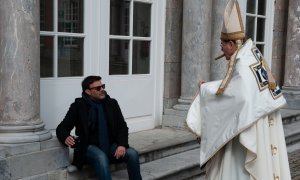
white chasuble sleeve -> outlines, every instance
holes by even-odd
[[[187,126],[189,129],[199,137],[201,136],[201,123],[200,106],[200,98],[199,93],[193,101],[188,111],[186,120]]]

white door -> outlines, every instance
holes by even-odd
[[[162,106],[163,69],[164,19],[164,2],[160,1],[132,0],[91,0],[87,1],[81,0],[40,0],[41,10],[41,117],[48,129],[54,129],[63,118],[74,98],[81,96],[81,82],[84,77],[90,75],[100,75],[110,96],[117,99],[131,132],[149,129],[161,124]]]

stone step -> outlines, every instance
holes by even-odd
[[[282,109],[280,110],[283,122],[283,124],[289,124],[293,122],[300,121],[300,110],[288,109]]]
[[[7,180],[13,180],[17,179],[26,180],[36,180],[55,177],[58,177],[58,173],[64,168],[69,165],[68,158],[68,152],[66,148],[63,148],[56,138],[52,138],[52,139],[40,142],[25,143],[17,144],[0,144],[0,179]]]
[[[286,139],[286,144],[288,145],[292,145],[297,143],[300,142],[300,121],[294,121],[287,124],[282,125],[284,126],[284,131]]]
[[[163,122],[162,126],[165,127],[169,127],[179,129],[187,129],[185,121],[186,120],[187,112],[189,110],[179,109],[178,108],[176,109],[174,108],[176,105],[174,107],[170,109],[165,109],[164,111],[163,118]],[[288,124],[296,121],[300,121],[300,110],[288,109],[281,109],[280,111],[282,115],[283,123],[284,124]]]
[[[194,149],[200,147],[196,140],[196,136],[190,132],[184,130],[180,130],[168,128],[163,128],[161,129],[155,129],[143,131],[135,133],[131,133],[129,136],[129,141],[130,145],[136,149],[140,155],[140,162],[142,163],[155,160],[161,158],[169,156],[189,150]]]
[[[132,147],[134,147],[140,154],[141,167],[143,179],[188,179],[192,180],[196,179],[200,180],[204,179],[204,172],[200,171],[199,162],[197,165],[196,161],[199,161],[199,147],[195,140],[195,136],[190,132],[182,130],[164,128],[162,129],[156,129],[129,134],[129,141]],[[85,169],[82,171],[77,171],[70,173],[68,172],[67,168],[63,168],[37,175],[22,179],[25,180],[33,180],[42,179],[46,177],[51,179],[84,180],[97,180],[95,173],[89,168]],[[284,129],[286,136],[287,148],[289,154],[300,149],[300,121],[296,120],[288,121],[284,124]],[[120,166],[112,166],[113,175],[113,179],[126,179],[127,175],[126,169],[124,169],[124,165]],[[47,145],[52,144],[51,146],[58,147],[57,141],[53,139],[51,143],[48,142]],[[11,150],[10,152],[14,152],[18,154],[20,152]],[[0,154],[4,152],[0,150]]]
[[[199,143],[196,140],[196,136],[188,131],[183,130],[179,130],[167,128],[161,129],[155,129],[143,131],[135,133],[131,133],[129,136],[129,142],[130,146],[135,148],[139,152],[140,160],[140,164],[145,164],[161,159],[185,152],[200,148],[199,147]],[[95,178],[95,174],[91,168],[92,167],[85,167],[84,171],[78,171],[73,169],[67,173],[68,180],[85,179],[91,179],[91,180]],[[118,171],[126,171],[124,163],[120,164],[111,165],[111,169],[113,172]],[[76,168],[73,166],[69,166],[69,168]]]
[[[141,170],[142,176],[144,180],[162,179],[167,180],[180,179],[184,179],[195,176],[201,174],[202,170],[201,172],[199,164],[200,162],[199,157],[200,151],[198,147],[197,149],[191,150],[184,152],[171,156],[166,157],[153,161],[147,163],[141,164]],[[113,173],[112,174],[113,179],[124,180],[128,179],[127,171],[125,170],[121,170]]]

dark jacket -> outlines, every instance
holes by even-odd
[[[80,141],[77,146],[74,150],[73,164],[80,169],[85,162],[85,156],[87,148],[89,144],[89,136],[88,125],[88,121],[90,105],[82,98],[76,98],[74,103],[72,103],[65,117],[61,123],[57,126],[56,133],[58,138],[60,142],[64,144],[65,139],[70,135],[70,131],[75,127],[75,134],[79,137]],[[105,118],[106,117],[109,134],[110,143],[115,143],[119,146],[124,146],[127,148],[129,147],[128,142],[128,128],[121,111],[117,101],[113,99],[106,95],[104,103]]]

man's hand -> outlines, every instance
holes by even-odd
[[[69,136],[65,139],[65,144],[70,147],[74,145],[75,145],[75,140],[71,135]]]
[[[198,84],[199,88],[200,88],[203,83],[205,83],[205,81],[203,80],[199,80]]]
[[[117,159],[118,159],[125,156],[126,150],[127,149],[123,146],[118,146],[114,155],[116,158]]]

